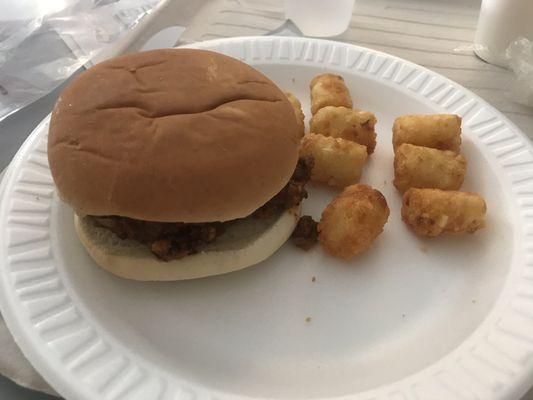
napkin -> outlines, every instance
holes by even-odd
[[[0,317],[0,373],[22,386],[52,395],[59,396],[54,390],[35,370],[24,356],[14,341],[12,336],[7,327],[3,318]]]

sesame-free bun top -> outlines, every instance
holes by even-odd
[[[73,207],[78,215],[118,215],[143,220],[167,222],[203,222],[231,220],[249,215],[277,194],[288,181],[296,166],[298,155],[298,129],[293,109],[282,91],[261,73],[240,61],[214,52],[190,49],[167,49],[138,53],[117,57],[96,65],[75,78],[61,94],[52,113],[48,142],[48,154],[51,171],[60,196]]]

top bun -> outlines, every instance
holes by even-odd
[[[255,69],[235,59],[214,52],[190,49],[165,49],[138,53],[110,59],[91,68],[74,79],[59,97],[52,114],[49,131],[48,154],[51,171],[60,195],[80,215],[116,215],[149,221],[193,223],[230,220],[248,216],[278,193],[288,181],[296,166],[298,155],[298,127],[291,105],[282,91],[271,81]]]

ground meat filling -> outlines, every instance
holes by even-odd
[[[212,223],[184,224],[186,223],[163,223],[138,220],[125,217],[115,216],[90,216],[97,225],[110,230],[122,239],[132,239],[146,245],[160,259],[165,260],[178,259],[194,253],[200,245],[210,243],[225,232],[226,224],[218,222]]]
[[[98,226],[109,229],[121,239],[132,239],[145,245],[159,258],[166,261],[174,259],[178,259],[197,252],[200,246],[213,242],[218,237],[224,233],[226,228],[235,221],[204,223],[167,223],[146,221],[117,216],[87,216]],[[298,205],[308,195],[304,187],[310,178],[310,174],[313,164],[311,159],[307,158],[298,160],[297,166],[289,182],[278,194],[247,218],[270,218],[283,211]]]
[[[318,233],[317,228],[318,224],[311,216],[305,215],[300,218],[296,227],[291,236],[293,243],[298,247],[306,251],[310,250],[318,241]]]

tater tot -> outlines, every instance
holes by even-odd
[[[307,134],[302,140],[302,145],[300,151],[300,155],[304,157],[311,156],[315,162],[311,173],[311,181],[327,183],[332,186],[343,187],[358,182],[361,176],[363,168],[367,158],[367,154],[366,147],[357,143],[345,140],[340,138],[326,137],[322,135],[312,134]]]
[[[353,104],[347,87],[346,86],[342,77],[334,74],[324,74],[316,76],[310,83],[311,94],[311,110],[313,115],[320,109],[326,106],[342,106],[352,108]]]
[[[393,127],[393,146],[395,151],[401,144],[406,143],[444,150],[448,150],[460,153],[461,137],[461,119],[458,115],[448,114],[434,114],[432,115],[406,115],[396,118]]]
[[[312,118],[310,124],[310,131],[319,134],[326,136],[338,137],[358,143],[366,146],[368,154],[373,153],[376,145],[376,133],[374,129],[376,123],[376,119],[373,113],[366,111],[344,107],[326,106],[317,111]]]
[[[454,191],[445,191],[438,189],[419,189],[411,188],[403,195],[402,217],[403,221],[415,231],[418,235],[435,237],[444,234],[457,234],[472,233],[484,227],[484,223],[486,211],[486,205],[484,199],[478,195],[473,193]]]
[[[394,179],[393,184],[402,193],[411,187],[418,188],[436,188],[446,190],[456,190],[460,189],[465,177],[467,162],[464,157],[451,151],[441,150],[425,147],[417,146],[405,143],[399,146],[396,151],[394,159]]]
[[[305,126],[304,121],[305,117],[303,112],[302,109],[300,101],[290,92],[286,91],[285,94],[287,98],[291,104],[294,110],[299,129],[299,134],[300,132],[301,137],[303,137],[305,133]]]
[[[357,184],[345,188],[343,192],[330,203],[323,212],[318,226],[319,240],[324,250],[333,255],[345,259],[349,259],[368,249],[372,243],[382,231],[390,213],[386,200],[380,192],[365,184]]]

